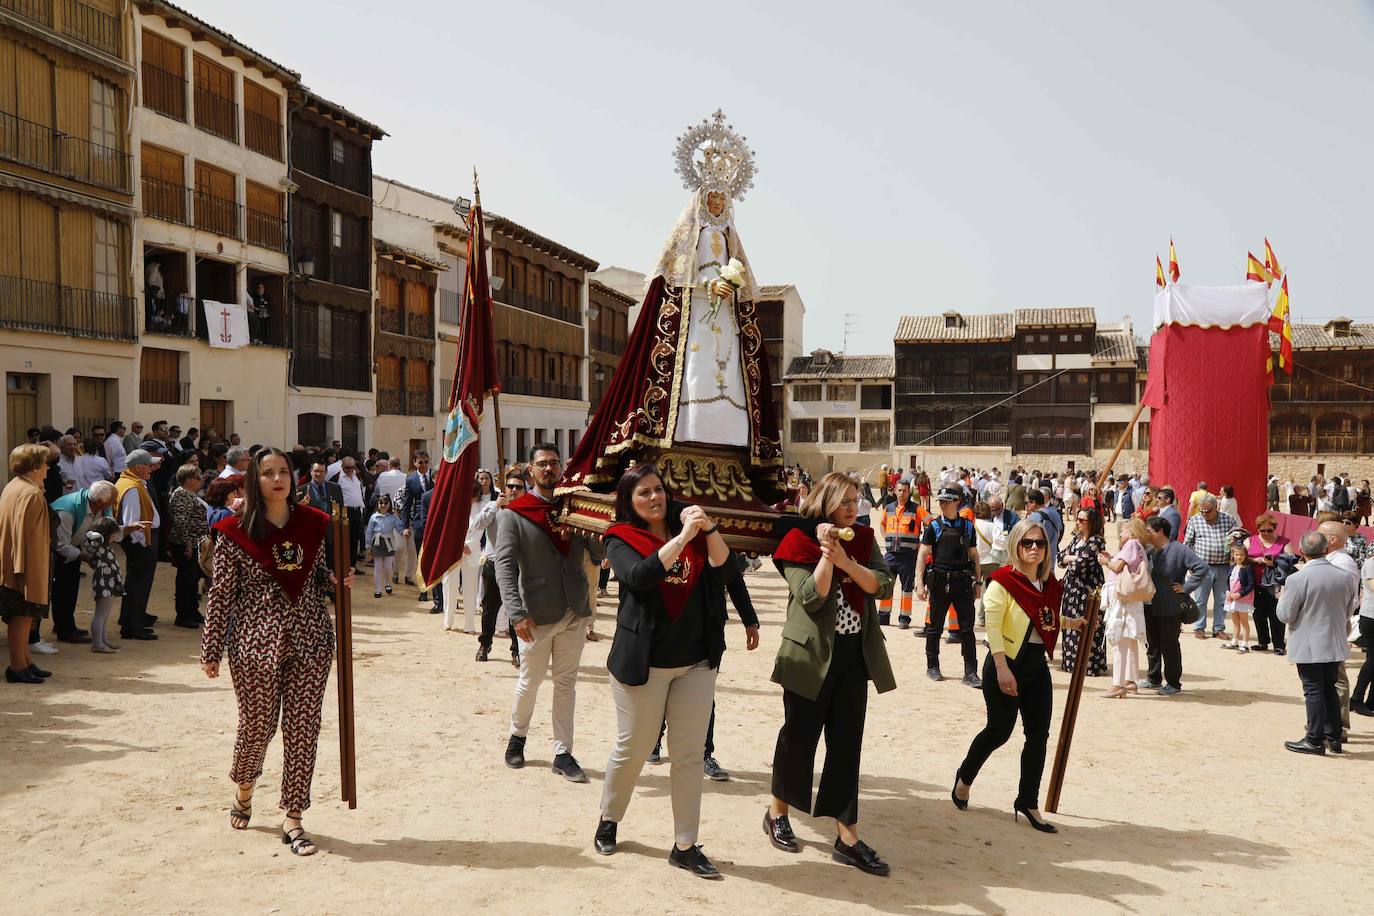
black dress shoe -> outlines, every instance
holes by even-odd
[[[26,670],[39,677],[45,679],[52,676],[52,672],[39,668],[36,664],[30,663]]]
[[[201,623],[195,620],[181,620],[179,619],[174,621],[174,625],[178,627],[193,629],[198,629],[201,625]]]
[[[611,855],[616,851],[617,841],[617,823],[602,818],[598,824],[594,838],[594,849],[599,854],[607,856]]]
[[[927,672],[927,677],[932,680],[937,682],[945,680],[941,672],[938,668],[930,668]]]
[[[150,630],[139,630],[135,631],[121,631],[120,635],[121,639],[149,641],[157,640],[158,636]]]
[[[430,609],[428,613],[432,615],[442,614],[442,608],[435,606]]]
[[[88,644],[92,641],[89,636],[78,633],[69,633],[58,636],[57,640],[64,643],[83,644]]]
[[[575,758],[569,753],[560,753],[555,756],[551,768],[553,772],[561,775],[570,782],[579,783],[587,783],[589,780]]]
[[[1305,738],[1301,740],[1284,742],[1285,749],[1298,753],[1317,755],[1324,756],[1326,752],[1324,745],[1316,745],[1309,743]]]
[[[675,844],[670,851],[669,861],[671,865],[688,871],[695,876],[707,879],[720,879],[722,875],[702,852],[700,845],[695,845],[686,850],[679,850]]]
[[[6,683],[15,683],[40,684],[44,683],[44,679],[26,669],[16,671],[7,667],[5,673]]]
[[[764,829],[774,847],[780,850],[794,853],[800,851],[800,847],[791,827],[788,815],[782,815],[775,818],[771,816],[771,811],[766,808],[763,823]]]
[[[851,865],[869,874],[880,876],[887,876],[890,870],[889,865],[879,857],[874,850],[860,839],[851,847],[837,837],[832,853],[832,859],[838,862]]]
[[[484,662],[488,661],[489,655],[489,648],[486,646],[479,646],[479,648],[474,659],[478,662]]]
[[[507,766],[511,768],[523,768],[525,764],[524,753],[526,738],[514,735],[510,735],[504,759]]]
[[[1362,716],[1374,716],[1374,709],[1365,703],[1358,701],[1352,701],[1350,705],[1351,711]]]
[[[1330,753],[1335,754],[1343,754],[1343,745],[1342,741],[1328,739],[1327,743]]]

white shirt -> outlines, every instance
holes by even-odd
[[[64,493],[69,493],[77,489],[77,474],[75,464],[76,457],[69,458],[64,455],[59,455],[58,464],[64,484]]]
[[[363,497],[363,487],[361,478],[356,472],[353,476],[341,472],[337,478],[337,482],[342,492],[344,507],[363,509],[364,504]]]
[[[108,480],[112,476],[109,465],[105,458],[98,455],[79,455],[74,460],[73,464],[74,468],[76,485],[78,489],[88,488],[94,483],[101,480]]]
[[[1326,560],[1333,566],[1353,575],[1359,580],[1360,570],[1353,557],[1343,549],[1326,554]],[[1357,587],[1354,601],[1350,609],[1352,613],[1360,610],[1360,589]]]
[[[105,439],[104,448],[105,455],[113,472],[119,475],[126,469],[126,451],[120,437],[112,433]]]
[[[139,495],[137,488],[130,488],[125,494],[120,504],[120,524],[126,527],[140,521],[145,521],[141,514]],[[150,546],[141,528],[128,535],[132,543]],[[157,529],[161,526],[155,500],[152,504],[152,515],[153,529]]]
[[[375,493],[379,496],[384,494],[390,496],[394,503],[399,493],[404,490],[407,478],[406,473],[398,469],[390,469],[378,475],[375,485]]]
[[[237,469],[232,465],[226,464],[223,470],[217,475],[217,479],[222,479],[236,475],[241,476],[246,476],[246,469],[241,471]]]
[[[477,559],[482,552],[481,543],[483,536],[487,531],[500,508],[495,501],[483,502],[479,499],[470,506],[469,525],[465,540],[465,545],[470,551],[470,558]]]
[[[335,461],[328,466],[326,472],[326,478],[333,478],[336,474],[340,474],[342,469],[342,459]]]

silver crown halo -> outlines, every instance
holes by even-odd
[[[752,150],[747,145],[746,138],[737,133],[731,125],[726,123],[723,111],[717,110],[711,117],[691,126],[678,138],[674,154],[676,172],[681,176],[685,188],[690,191],[704,190],[724,192],[734,200],[741,200],[752,187],[757,170]]]

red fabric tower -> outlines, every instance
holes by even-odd
[[[479,460],[478,442],[486,396],[500,391],[492,332],[492,307],[479,193],[469,214],[466,293],[460,317],[461,334],[441,457],[417,564],[420,588],[429,588],[460,561],[468,528],[473,484]]]

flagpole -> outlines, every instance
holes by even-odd
[[[1045,810],[1050,813],[1057,813],[1090,656],[1097,629],[1101,622],[1101,592],[1099,588],[1089,597],[1084,627],[1079,632],[1079,646],[1066,695],[1064,711],[1046,796]],[[1145,406],[1142,399],[1097,480],[1104,484],[1125,445],[1129,440]]]

